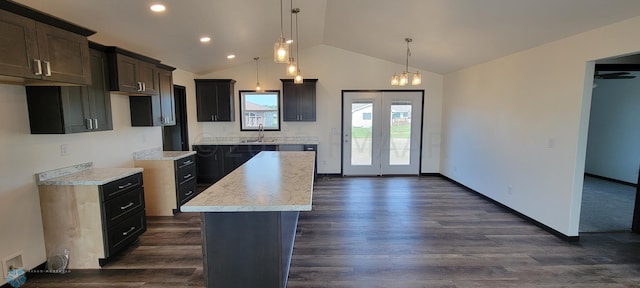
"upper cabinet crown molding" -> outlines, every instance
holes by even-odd
[[[35,20],[52,26],[87,37],[92,35],[97,32],[77,25],[59,18],[31,8],[15,2],[8,0],[0,0],[0,10],[3,10]]]
[[[95,32],[11,1],[4,0],[0,2],[0,32],[0,47],[3,52],[0,56],[0,75],[7,76],[8,80],[13,80],[29,85],[87,85],[91,84],[90,58],[87,37]]]

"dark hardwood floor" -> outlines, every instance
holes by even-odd
[[[640,235],[628,233],[602,234],[581,234],[579,243],[568,243],[445,179],[434,177],[376,177],[350,178],[328,177],[318,179],[314,191],[313,210],[300,215],[288,284],[289,288],[302,287],[640,287]],[[173,217],[149,217],[147,231],[134,246],[100,270],[73,270],[65,274],[30,274],[25,287],[203,287],[203,280],[199,214],[183,213]]]

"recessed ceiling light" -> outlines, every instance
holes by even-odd
[[[205,43],[206,43],[211,41],[211,38],[206,36],[204,36],[200,38],[200,42]]]
[[[151,11],[156,12],[162,12],[166,10],[166,7],[164,5],[160,4],[155,4],[150,6]]]
[[[231,54],[227,56],[227,59],[234,59],[236,56],[237,55]]]

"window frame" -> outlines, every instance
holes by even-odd
[[[281,131],[281,113],[282,108],[280,96],[280,90],[266,90],[262,91],[250,90],[240,90],[239,95],[240,131],[259,131],[259,127],[247,126],[245,119],[245,96],[250,95],[271,95],[275,94],[276,98],[277,110],[277,127],[264,127],[263,131]],[[256,112],[249,110],[249,113]]]

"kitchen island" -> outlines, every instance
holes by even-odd
[[[207,287],[286,287],[299,211],[311,211],[315,161],[315,151],[263,151],[227,175],[181,207],[181,212],[201,212],[205,283]]]

